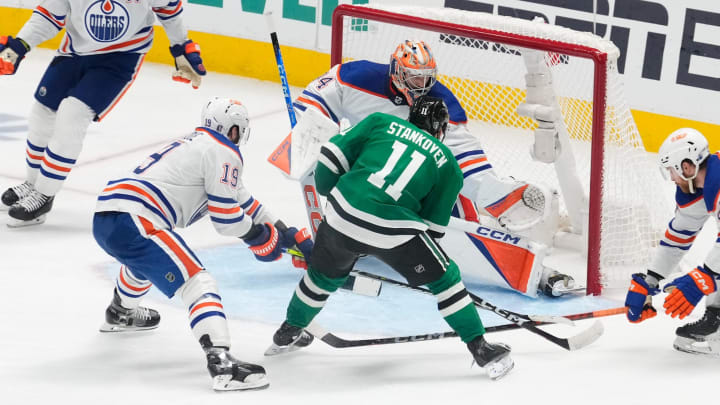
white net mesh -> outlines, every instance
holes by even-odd
[[[643,270],[672,210],[672,204],[666,195],[657,191],[665,187],[653,159],[646,153],[624,96],[622,81],[615,65],[620,52],[611,42],[589,33],[583,33],[556,26],[512,18],[450,9],[372,6],[366,8],[383,10],[393,13],[507,33],[510,41],[520,36],[534,38],[539,47],[560,42],[582,45],[608,54],[602,192],[600,267],[603,284],[615,286],[627,283],[629,273]],[[400,41],[408,39],[424,40],[432,48],[438,64],[439,80],[454,92],[467,112],[470,130],[481,139],[485,151],[498,174],[528,181],[546,183],[562,192],[553,166],[532,160],[529,153],[536,125],[535,121],[518,115],[515,108],[526,99],[524,76],[527,72],[519,47],[483,40],[489,36],[482,33],[459,36],[422,28],[411,28],[398,21],[391,23],[346,16],[343,20],[342,61],[364,59],[387,64],[391,53]],[[554,90],[571,140],[579,178],[587,195],[590,183],[591,147],[594,70],[594,62],[590,59],[559,53],[546,53],[546,62],[552,74]],[[561,214],[567,212],[561,196]],[[590,195],[589,199],[598,199],[600,195]]]

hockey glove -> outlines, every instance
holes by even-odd
[[[658,294],[660,290],[656,287],[650,287],[646,280],[646,274],[640,273],[632,274],[631,284],[626,297],[625,305],[627,308],[627,317],[630,322],[634,323],[638,323],[651,318],[657,315],[657,311],[652,305],[652,296]]]
[[[14,38],[11,36],[0,36],[0,75],[11,75],[15,73],[20,63],[30,49],[30,46],[23,40],[19,38]]]
[[[206,70],[203,64],[200,54],[200,46],[191,40],[189,40],[184,43],[171,46],[170,51],[175,60],[176,71],[172,75],[173,80],[185,83],[191,83],[192,87],[196,89],[201,85],[201,76],[206,75]]]
[[[277,260],[282,256],[282,248],[279,242],[279,234],[277,229],[270,223],[252,225],[253,227],[243,239],[249,246],[250,251],[254,254],[257,260],[265,262],[269,262]]]
[[[307,228],[302,228],[299,232],[296,227],[291,227],[281,232],[281,238],[283,247],[287,249],[295,248],[302,253],[302,257],[294,255],[292,257],[293,267],[307,269],[314,244]]]
[[[717,286],[713,274],[704,267],[698,267],[687,274],[677,278],[670,283],[665,287],[665,291],[670,291],[664,302],[664,307],[669,315],[673,318],[677,316],[682,319],[691,313],[701,298],[716,291]]]

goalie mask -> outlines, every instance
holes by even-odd
[[[417,41],[407,40],[398,45],[391,57],[389,68],[389,73],[393,84],[406,98],[410,105],[417,98],[428,93],[436,81],[437,68],[435,59],[428,45],[423,41]]]
[[[427,131],[441,141],[444,139],[449,119],[449,115],[447,107],[442,99],[430,96],[422,96],[413,103],[410,109],[408,120],[410,122],[419,128]]]
[[[663,177],[668,180],[670,179],[669,170],[673,170],[679,177],[688,182],[690,192],[694,194],[693,180],[697,175],[700,164],[707,159],[710,154],[708,141],[699,131],[689,128],[682,128],[671,133],[661,146],[658,153],[659,163]],[[685,160],[691,163],[696,167],[695,173],[690,177],[685,177],[682,168],[682,164]]]
[[[205,105],[201,114],[201,120],[202,126],[209,128],[225,136],[234,143],[240,145],[244,145],[248,140],[250,133],[248,113],[246,108],[241,102],[232,99],[215,97],[209,100]],[[237,127],[239,136],[236,141],[231,138],[231,132],[233,127]]]

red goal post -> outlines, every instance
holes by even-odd
[[[562,109],[574,146],[582,137],[589,145],[589,167],[584,180],[587,196],[586,229],[582,237],[586,238],[587,294],[600,294],[603,286],[618,280],[627,280],[628,267],[640,272],[647,263],[650,248],[657,242],[658,211],[633,200],[634,196],[620,196],[618,206],[628,204],[631,208],[631,215],[638,216],[638,204],[651,213],[639,215],[653,224],[648,235],[642,235],[642,250],[649,250],[626,261],[621,254],[605,253],[602,249],[604,244],[619,251],[632,248],[621,246],[617,249],[608,235],[604,241],[602,235],[615,225],[602,222],[604,217],[610,221],[609,207],[604,209],[604,198],[611,186],[603,187],[606,177],[606,145],[612,143],[614,148],[622,149],[620,160],[626,159],[627,151],[644,152],[640,138],[627,106],[608,105],[608,71],[617,75],[616,63],[620,52],[611,42],[588,33],[576,32],[566,28],[507,17],[450,9],[434,9],[415,7],[360,6],[340,5],[334,10],[332,26],[331,65],[354,59],[367,59],[387,64],[391,52],[399,41],[384,32],[408,33],[414,40],[417,35],[431,37],[437,45],[430,44],[438,60],[441,81],[446,84],[443,75],[445,66],[451,68],[455,58],[462,58],[478,49],[501,49],[493,54],[504,60],[518,49],[541,50],[552,57],[556,54],[586,60],[592,63],[592,67],[580,72],[574,80],[587,82],[588,96],[573,96],[575,107]],[[510,93],[524,94],[517,84],[506,85],[491,74],[489,79],[467,79],[461,71],[468,71],[465,66],[447,74],[463,83],[452,90],[464,92],[468,83],[478,83],[481,88],[501,86],[500,96],[494,88],[492,96],[480,96],[473,93],[466,98],[459,97],[470,118],[487,110],[513,110],[505,113],[509,118],[478,118],[507,127],[534,129],[526,122],[518,124],[518,117],[511,117],[516,101],[498,105],[498,99],[511,88]],[[444,50],[445,44],[457,42],[457,38],[476,41],[450,57]],[[362,45],[349,42],[348,37],[356,37],[369,43]],[[649,165],[643,164],[640,176],[650,176]],[[486,106],[467,107],[483,97]],[[624,270],[601,270],[607,262],[610,269],[619,264]],[[514,154],[517,149],[508,152],[496,153],[495,157]],[[504,73],[502,66],[496,74],[501,77]],[[579,166],[586,164],[580,156]],[[376,57],[376,48],[383,48]],[[632,231],[641,226],[629,226]],[[496,161],[488,154],[492,164]],[[628,235],[629,240],[637,237]],[[582,77],[591,73],[592,77]],[[579,118],[568,117],[574,114]],[[621,219],[623,223],[631,220]]]

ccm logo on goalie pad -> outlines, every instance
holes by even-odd
[[[475,232],[476,234],[481,236],[490,238],[504,242],[509,243],[516,245],[520,242],[520,237],[511,235],[501,231],[495,229],[479,226]]]

